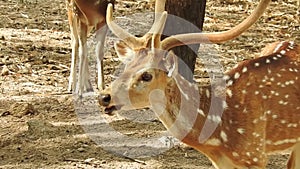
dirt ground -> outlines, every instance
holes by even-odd
[[[86,133],[86,128],[81,122],[83,121],[80,108],[83,104],[75,101],[77,97],[67,93],[67,89],[71,54],[69,30],[64,1],[60,0],[45,1],[39,0],[0,0],[0,7],[0,139],[0,168],[98,168],[165,168],[211,168],[211,163],[203,155],[185,145],[179,144],[156,156],[140,158],[128,158],[118,155],[118,148],[113,153],[102,147]],[[218,53],[225,70],[229,69],[240,61],[257,56],[266,43],[282,40],[293,40],[300,43],[300,18],[296,4],[296,0],[273,1],[268,10],[255,26],[238,38],[222,44],[212,45]],[[161,134],[165,129],[152,113],[148,111],[126,113],[112,116],[104,115],[96,103],[92,101],[94,110],[100,112],[102,117],[106,120],[110,127],[125,135],[137,138],[145,138]],[[228,1],[208,1],[204,30],[208,32],[228,29],[245,18],[258,1],[226,0]],[[152,16],[146,13],[153,10],[153,5],[144,1],[122,1],[118,0],[116,6],[116,13],[123,27],[139,35],[146,31],[150,25]],[[107,39],[105,59],[105,79],[107,83],[114,79],[112,75],[119,63],[112,47],[114,39],[111,35]],[[286,152],[270,156],[268,169],[283,169],[289,156]],[[206,71],[198,60],[195,76],[200,83],[200,77],[205,77]],[[91,71],[95,70],[95,62],[91,56]],[[104,141],[114,144],[114,139],[108,138]],[[141,26],[129,23],[133,20],[139,22]],[[91,37],[88,44],[93,44],[93,37]],[[140,15],[131,15],[135,13],[143,13]],[[96,73],[92,73],[93,81]],[[139,122],[140,117],[144,122]]]

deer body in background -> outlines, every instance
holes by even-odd
[[[71,32],[71,39],[72,55],[68,91],[71,92],[72,90],[81,95],[85,91],[92,91],[92,86],[89,78],[88,59],[88,52],[87,39],[88,35],[92,30],[94,28],[96,32],[96,38],[97,42],[95,55],[97,60],[98,79],[97,84],[98,89],[104,89],[103,61],[104,53],[104,43],[107,30],[106,23],[106,8],[109,3],[114,3],[114,0],[91,0],[87,1],[81,0],[66,0],[68,15],[69,24]],[[79,64],[78,77],[76,74],[78,60],[79,58]],[[76,85],[78,79],[78,87]]]
[[[283,42],[271,44],[262,52],[264,55],[255,59],[242,62],[235,68],[224,75],[224,89],[221,82],[213,83],[209,86],[203,86],[198,89],[195,85],[183,78],[178,72],[178,59],[173,53],[166,51],[173,47],[187,44],[202,43],[208,40],[215,43],[231,39],[239,35],[258,19],[265,9],[270,1],[262,0],[254,12],[243,22],[229,31],[215,33],[189,34],[174,35],[162,41],[160,39],[166,18],[166,12],[163,13],[148,44],[147,48],[143,47],[139,48],[138,44],[134,43],[134,38],[127,33],[121,34],[121,28],[111,22],[112,12],[112,6],[108,7],[107,21],[109,28],[123,40],[115,45],[119,57],[130,57],[123,74],[107,89],[100,94],[99,102],[108,113],[117,110],[128,110],[148,107],[152,108],[169,132],[177,138],[206,155],[217,169],[256,169],[265,168],[267,161],[267,155],[271,153],[291,149],[292,153],[287,165],[289,169],[300,169],[300,82],[299,77],[300,73],[300,46],[292,42]],[[207,124],[214,127],[211,133],[206,132]],[[182,109],[183,103],[189,103]],[[131,37],[126,39],[123,37]]]

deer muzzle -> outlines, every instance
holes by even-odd
[[[110,94],[100,94],[98,98],[99,102],[100,105],[104,107],[105,107],[105,113],[107,114],[111,114],[115,111],[120,110],[122,106],[117,105],[113,105],[112,100],[112,98]]]

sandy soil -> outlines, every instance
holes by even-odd
[[[76,101],[76,97],[66,92],[68,81],[71,51],[70,46],[69,28],[66,15],[65,4],[63,0],[44,1],[38,0],[1,0],[0,5],[0,113],[0,168],[137,168],[211,168],[211,163],[203,155],[185,145],[179,144],[156,156],[140,158],[128,158],[118,155],[124,151],[119,149],[112,137],[105,138],[105,143],[111,143],[114,151],[109,151],[87,134],[89,128],[83,124],[84,119],[81,113],[85,112],[81,108],[84,103]],[[255,26],[238,38],[223,44],[211,45],[218,53],[222,64],[227,71],[238,62],[257,56],[266,43],[282,40],[294,40],[300,43],[300,20],[295,1],[273,1],[268,10]],[[139,139],[162,135],[165,130],[161,123],[157,120],[151,111],[147,110],[136,112],[127,112],[112,116],[104,115],[92,96],[89,103],[92,110],[98,112],[103,119],[103,124],[127,136]],[[214,31],[227,29],[239,22],[248,15],[257,2],[237,0],[229,1],[208,1],[204,31]],[[129,1],[118,1],[115,14],[119,19],[121,25],[138,35],[143,34],[150,25],[152,17],[148,12],[153,10],[153,5],[145,2],[127,0]],[[112,46],[115,39],[110,35],[107,39],[105,59],[105,79],[108,83],[113,79],[112,75],[119,63]],[[283,169],[289,156],[286,152],[270,156],[268,169]],[[200,83],[200,77],[207,77],[206,71],[198,60],[195,76]],[[95,81],[95,61],[91,55],[92,80]],[[206,59],[210,59],[211,53],[206,50]],[[107,132],[105,127],[99,125],[103,133]],[[88,43],[93,46],[93,39],[92,35]],[[154,151],[160,151],[159,148],[152,147]],[[140,150],[137,146],[135,153]],[[138,15],[131,15],[135,13],[142,13]],[[93,47],[89,53],[93,54]],[[137,24],[131,24],[134,20]]]

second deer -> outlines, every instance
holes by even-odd
[[[166,18],[166,11],[162,14],[157,25],[154,30],[152,38],[148,40],[147,47],[143,46],[139,48],[139,44],[135,42],[134,37],[125,32],[121,34],[121,28],[111,22],[112,14],[112,6],[108,7],[107,21],[111,30],[122,38],[131,36],[115,45],[119,57],[130,57],[130,60],[121,76],[111,84],[110,88],[101,93],[99,101],[108,113],[118,110],[128,110],[148,107],[152,108],[169,132],[181,141],[203,153],[211,160],[216,169],[260,169],[266,167],[268,154],[289,149],[292,151],[287,167],[291,169],[300,169],[300,163],[300,50],[300,46],[293,42],[280,42],[272,44],[263,51],[264,55],[255,59],[242,62],[235,68],[224,75],[224,89],[221,83],[217,82],[207,86],[202,86],[198,89],[196,85],[184,79],[178,72],[178,60],[174,53],[167,51],[173,47],[188,44],[201,43],[209,41],[214,43],[229,40],[239,35],[257,20],[269,4],[270,0],[262,0],[252,14],[243,22],[229,31],[214,33],[199,33],[175,35],[161,41],[160,39]],[[211,132],[205,130],[213,128]]]
[[[80,95],[85,91],[92,91],[92,86],[89,78],[88,57],[88,52],[87,39],[88,35],[92,30],[94,28],[96,32],[96,39],[97,41],[95,54],[96,56],[98,72],[97,80],[97,86],[100,90],[104,89],[103,61],[104,53],[104,43],[107,30],[106,23],[106,10],[109,3],[113,4],[115,0],[91,0],[87,1],[83,0],[66,0],[66,4],[68,12],[68,17],[71,34],[72,57],[71,62],[70,75],[68,89],[69,92],[74,91]],[[76,72],[77,67],[79,67],[78,76]],[[78,79],[78,87],[76,85]],[[79,62],[79,66],[77,64]]]

